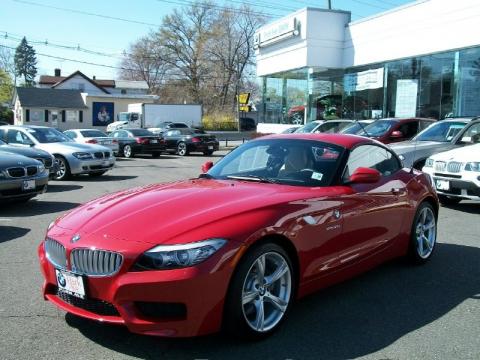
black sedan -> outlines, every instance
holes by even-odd
[[[166,149],[165,143],[162,137],[154,134],[148,130],[139,128],[137,129],[121,129],[113,132],[108,136],[115,138],[119,144],[119,155],[128,158],[130,158],[138,154],[150,154],[154,157],[159,157],[161,153]]]
[[[170,152],[176,152],[178,155],[183,156],[187,155],[191,152],[201,152],[205,155],[211,155],[214,151],[218,151],[219,147],[219,143],[214,135],[207,134],[200,130],[188,128],[177,128],[168,130],[163,134],[167,149]]]
[[[44,167],[49,171],[50,177],[53,178],[57,171],[58,166],[55,162],[55,158],[49,153],[43,150],[34,148],[9,145],[1,140],[0,141],[0,155],[5,152],[25,156],[39,161],[43,163]]]

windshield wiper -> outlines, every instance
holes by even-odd
[[[277,182],[275,179],[259,177],[260,176],[242,176],[230,175],[226,177],[229,179],[234,179],[239,180],[252,181],[266,183],[275,183]]]

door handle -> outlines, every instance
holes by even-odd
[[[401,194],[402,193],[403,193],[402,189],[398,188],[392,188],[391,190],[392,194],[397,195]]]

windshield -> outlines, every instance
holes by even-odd
[[[295,130],[295,133],[308,133],[313,132],[313,130],[320,124],[316,122],[311,122]]]
[[[379,137],[385,135],[392,127],[397,121],[393,120],[379,120],[375,122],[364,127],[367,134],[368,132],[368,136],[373,137]]]
[[[463,122],[447,121],[441,121],[433,124],[418,134],[412,141],[429,141],[444,142],[448,142],[452,141],[455,136],[467,125]]]
[[[241,181],[251,181],[276,183],[299,186],[328,186],[332,183],[344,151],[342,147],[318,141],[294,139],[269,139],[248,142],[231,152],[220,161],[204,176],[219,179],[235,179]]]
[[[367,124],[361,123],[363,124],[355,123],[341,130],[340,133],[345,134],[352,134],[365,135],[365,133],[363,129],[367,127],[369,125]]]
[[[83,130],[81,131],[80,131],[83,136],[89,138],[102,137],[106,137],[107,135],[102,132],[98,130]]]
[[[153,136],[155,135],[151,132],[147,130],[143,129],[133,129],[128,131],[133,134],[135,136]]]
[[[27,128],[26,131],[32,135],[38,142],[43,143],[69,142],[72,142],[72,139],[55,129],[51,128]]]
[[[0,141],[0,145],[6,145],[6,143],[1,140]]]

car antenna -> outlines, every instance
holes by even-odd
[[[367,137],[371,137],[368,132],[367,132],[365,128],[361,122],[356,119],[353,120],[360,126],[362,130],[365,134]]]

